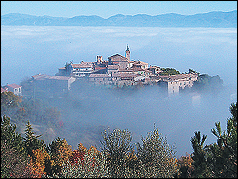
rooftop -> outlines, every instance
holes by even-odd
[[[5,86],[9,87],[14,88],[20,88],[22,86],[15,84],[8,84]]]

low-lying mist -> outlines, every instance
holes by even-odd
[[[133,142],[141,142],[141,136],[145,137],[147,133],[153,130],[154,126],[159,129],[162,135],[167,137],[168,142],[171,146],[175,144],[178,157],[187,153],[191,153],[192,149],[190,140],[194,135],[194,131],[201,131],[202,134],[209,135],[206,144],[214,143],[216,139],[211,132],[211,129],[215,127],[215,122],[220,121],[224,131],[226,128],[226,121],[229,116],[230,118],[229,105],[237,99],[231,95],[232,90],[224,88],[216,92],[202,92],[204,93],[194,92],[183,93],[173,96],[169,96],[165,90],[157,85],[151,86],[143,86],[127,88],[123,89],[119,88],[108,88],[105,86],[100,86],[77,81],[72,87],[71,91],[67,98],[59,98],[55,100],[51,99],[51,105],[57,106],[61,113],[62,120],[64,124],[63,130],[60,137],[65,138],[68,142],[75,150],[80,142],[89,148],[91,144],[100,148],[101,132],[109,127],[111,130],[115,128],[126,129],[132,132]]]
[[[39,74],[55,75],[66,62],[78,63],[82,61],[91,62],[96,61],[96,55],[102,55],[104,60],[117,53],[125,56],[126,45],[129,45],[132,60],[138,60],[162,67],[169,67],[174,68],[182,73],[192,69],[203,74],[208,74],[212,76],[219,75],[224,82],[224,89],[218,92],[211,92],[201,93],[197,92],[181,93],[176,96],[169,97],[159,86],[151,86],[123,89],[109,89],[104,86],[98,86],[75,83],[67,98],[50,99],[50,104],[58,108],[64,125],[59,136],[66,139],[75,149],[80,141],[86,146],[95,145],[99,146],[99,133],[108,127],[126,129],[131,130],[133,137],[133,142],[139,142],[149,131],[153,130],[154,124],[167,139],[169,143],[177,147],[177,155],[185,155],[186,152],[191,153],[192,149],[190,140],[195,131],[200,130],[202,134],[208,135],[206,143],[215,142],[216,138],[211,134],[211,129],[215,127],[215,122],[220,121],[224,131],[227,118],[230,117],[229,107],[231,103],[237,101],[237,28],[189,28],[109,27],[55,27],[1,26],[1,85],[14,83],[19,84],[24,78]]]

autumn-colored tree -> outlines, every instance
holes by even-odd
[[[36,176],[32,173],[32,168],[30,164],[30,158],[16,150],[16,148],[12,147],[11,147],[7,145],[1,141],[1,178],[31,178]]]
[[[83,164],[84,157],[87,151],[87,148],[83,146],[83,144],[81,143],[79,144],[78,145],[78,149],[73,151],[72,154],[69,159],[72,165],[73,164],[77,164],[78,162],[82,162]]]
[[[64,178],[107,178],[110,176],[108,172],[108,169],[106,163],[106,157],[93,146],[92,146],[87,150],[88,149],[81,144],[83,143],[80,143],[78,149],[73,151],[73,154],[71,158],[70,157],[70,162],[63,163],[61,171],[61,173],[57,175],[57,177]]]
[[[43,149],[35,149],[37,150],[32,150],[33,155],[32,156],[30,164],[31,164],[32,168],[32,173],[35,174],[33,175],[38,177],[36,178],[41,178],[43,174],[45,176],[46,174],[45,169],[46,163],[50,158],[49,154]]]
[[[186,156],[181,156],[178,160],[179,171],[177,175],[178,178],[190,178],[192,177],[192,173],[194,169],[193,164],[193,160],[190,154],[186,153]]]
[[[58,137],[57,139],[53,140],[51,144],[49,144],[48,148],[48,152],[49,152],[52,164],[52,167],[50,172],[48,168],[47,170],[46,168],[47,174],[51,175],[54,174],[60,174],[61,172],[62,166],[63,164],[68,162],[72,154],[72,148],[67,142],[65,139],[62,139]]]

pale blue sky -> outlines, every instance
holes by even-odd
[[[82,15],[97,15],[101,17],[106,18],[117,14],[132,15],[140,14],[157,15],[168,13],[176,13],[184,15],[191,15],[199,13],[204,13],[214,11],[222,11],[226,12],[230,11],[237,10],[237,1],[1,1],[1,16],[10,13],[20,13],[40,16],[47,15],[55,17],[72,17]]]

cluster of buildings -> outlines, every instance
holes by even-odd
[[[32,76],[30,82],[33,87],[32,92],[33,94],[42,92],[55,93],[63,93],[71,89],[71,84],[76,81],[84,79],[85,80],[92,83],[97,84],[107,85],[117,87],[129,86],[138,85],[150,85],[157,84],[165,87],[169,94],[179,93],[179,90],[187,87],[190,88],[193,86],[193,82],[197,80],[199,74],[195,73],[191,73],[174,75],[164,76],[160,75],[161,72],[163,72],[159,66],[151,66],[147,63],[139,60],[135,61],[130,59],[130,52],[128,44],[124,56],[117,54],[110,56],[107,60],[103,60],[102,56],[96,56],[96,62],[86,62],[82,61],[81,63],[75,64],[73,62],[67,63],[64,67],[60,68],[58,72],[55,76],[51,76],[43,74],[39,74]]]
[[[59,68],[59,72],[55,76],[68,76],[73,77],[79,80],[82,78],[87,79],[88,81],[96,84],[111,85],[119,87],[125,86],[138,85],[138,84],[147,85],[158,84],[163,86],[167,89],[169,94],[178,93],[180,89],[183,89],[187,87],[190,88],[193,86],[193,82],[197,80],[199,74],[195,73],[182,74],[166,76],[161,76],[160,73],[163,72],[159,66],[149,66],[149,64],[140,60],[136,61],[130,59],[130,52],[128,44],[124,56],[117,54],[113,55],[109,57],[107,61],[103,60],[102,56],[96,56],[96,62],[82,62],[78,64],[66,63],[65,67]]]

